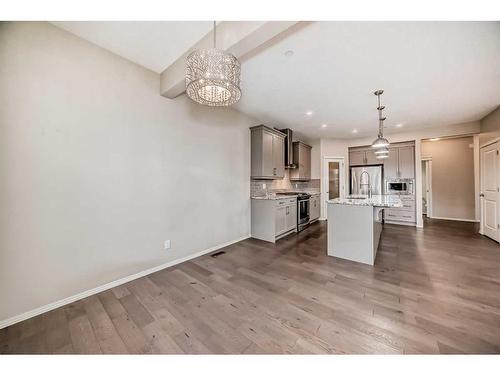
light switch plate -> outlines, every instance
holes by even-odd
[[[164,250],[167,250],[171,248],[171,241],[169,240],[165,240],[164,243]]]

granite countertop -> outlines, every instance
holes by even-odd
[[[403,206],[400,198],[396,195],[374,195],[370,198],[367,196],[353,196],[355,195],[344,198],[337,198],[332,200],[328,200],[327,203],[334,204],[350,205],[363,206],[370,206],[386,208],[399,208]]]
[[[296,198],[299,196],[297,195],[277,195],[271,194],[268,196],[255,196],[251,197],[251,199],[262,200],[279,200],[291,198]]]
[[[280,192],[279,190],[274,192],[270,192],[268,196],[264,195],[254,196],[251,197],[251,199],[266,200],[277,200],[291,198],[297,198],[299,193],[306,193],[311,195],[312,196],[320,195],[320,192],[318,191],[296,190],[298,191],[281,190]],[[283,195],[279,194],[282,193],[286,193],[284,192],[292,193],[296,193],[298,194]]]

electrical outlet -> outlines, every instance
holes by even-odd
[[[263,189],[266,189],[267,185],[265,183],[262,185]]]
[[[164,250],[167,250],[171,248],[171,241],[169,240],[165,240],[164,243]]]

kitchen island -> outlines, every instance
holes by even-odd
[[[394,195],[373,195],[372,197],[362,196],[352,196],[345,198],[338,198],[327,201],[327,216],[328,222],[327,243],[327,251],[328,255],[363,263],[373,265],[375,261],[377,250],[382,229],[383,209],[388,208],[397,208],[402,207],[402,203],[398,196]]]

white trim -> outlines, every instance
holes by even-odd
[[[187,261],[228,246],[251,237],[248,235],[198,252],[179,259],[174,260],[160,265],[119,279],[96,287],[54,302],[37,308],[1,321],[0,322],[0,329],[4,328],[22,321],[44,313],[76,301],[104,291],[148,275]]]
[[[496,138],[489,140],[484,143],[479,146],[481,148],[488,146],[497,142],[500,141],[500,137],[496,137]]]
[[[432,179],[432,157],[422,157],[422,162],[426,164],[426,173],[422,175],[422,180],[426,179],[426,185],[428,192],[422,192],[422,196],[425,195],[427,203],[427,210],[426,214],[427,218],[433,218],[433,212]],[[422,216],[423,214],[423,208],[422,210]],[[422,225],[423,228],[423,222]]]
[[[433,219],[446,220],[455,221],[472,222],[480,222],[479,220],[471,219],[454,218],[444,217],[439,217],[433,216],[433,217],[429,219]]]

